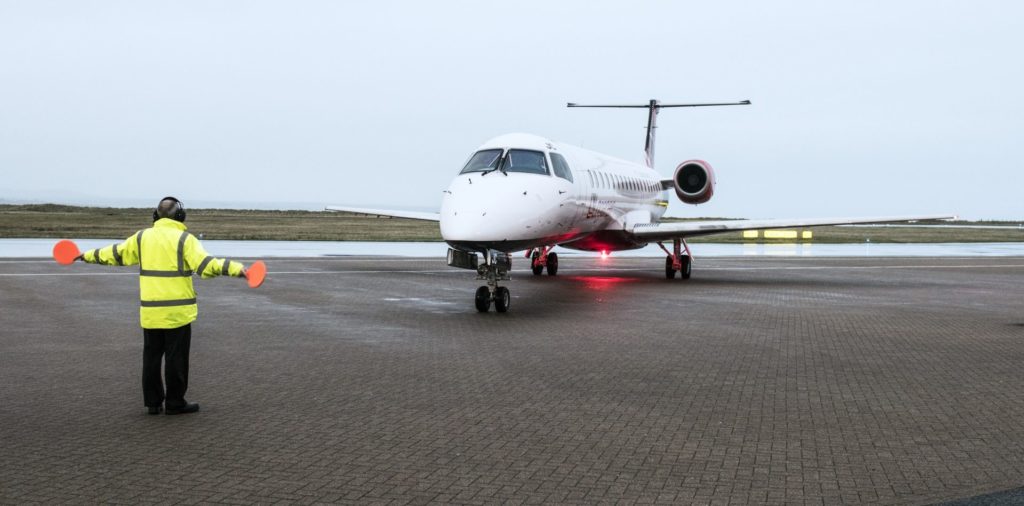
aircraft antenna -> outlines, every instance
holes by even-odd
[[[654,160],[654,150],[655,140],[656,118],[660,109],[665,108],[692,107],[751,105],[750,99],[737,102],[715,103],[669,104],[660,104],[656,99],[651,99],[648,104],[632,105],[584,105],[573,103],[567,103],[567,107],[572,108],[576,107],[585,108],[648,108],[648,121],[645,146],[644,150],[645,156],[645,162],[647,166],[653,168]]]

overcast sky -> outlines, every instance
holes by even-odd
[[[952,212],[971,219],[1024,218],[1021,145],[1024,125],[1024,3],[1012,1],[704,2],[663,1],[372,2],[302,1],[102,2],[0,1],[0,200],[37,200],[151,205],[168,193],[190,204],[291,202],[437,209],[443,190],[471,152],[488,138],[510,132],[529,132],[640,162],[646,118],[642,110],[566,110],[565,102],[675,102],[752,100],[753,106],[664,111],[659,117],[657,168],[667,177],[679,161],[701,157],[716,167],[719,185],[711,203],[696,207],[672,202],[670,215],[766,218]]]

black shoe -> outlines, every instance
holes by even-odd
[[[162,411],[162,407],[160,406],[151,406],[149,407],[148,408],[148,414],[151,415],[157,415],[161,413]]]
[[[199,411],[199,405],[196,403],[187,403],[182,406],[177,408],[167,407],[165,411],[166,415],[173,415],[194,413]]]

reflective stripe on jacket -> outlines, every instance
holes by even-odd
[[[140,265],[140,313],[141,327],[149,329],[165,329],[181,327],[195,320],[198,313],[195,294],[191,276],[195,273],[206,279],[220,275],[241,276],[244,268],[242,263],[225,259],[213,258],[207,254],[198,239],[188,232],[185,224],[166,218],[155,221],[153,228],[141,230],[121,243],[85,252],[82,257],[86,262],[107,265]]]

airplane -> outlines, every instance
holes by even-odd
[[[691,278],[692,256],[686,238],[735,231],[793,227],[900,222],[955,218],[948,215],[896,216],[849,218],[734,220],[667,222],[660,221],[669,206],[670,191],[683,203],[695,205],[710,201],[715,192],[716,176],[710,163],[695,158],[678,164],[671,179],[664,178],[653,168],[657,114],[665,108],[751,105],[749,100],[721,103],[662,104],[652,98],[647,105],[582,105],[568,102],[567,107],[618,108],[647,108],[648,120],[643,163],[635,163],[535,135],[515,133],[494,137],[477,148],[444,192],[439,213],[432,213],[329,205],[326,210],[439,222],[441,236],[448,245],[447,265],[477,271],[477,279],[487,281],[475,291],[475,309],[487,313],[493,302],[496,312],[508,312],[511,301],[510,291],[498,283],[510,280],[511,254],[525,250],[533,275],[558,274],[558,257],[554,246],[584,251],[609,252],[642,248],[653,242],[666,252],[665,273],[667,279]]]

